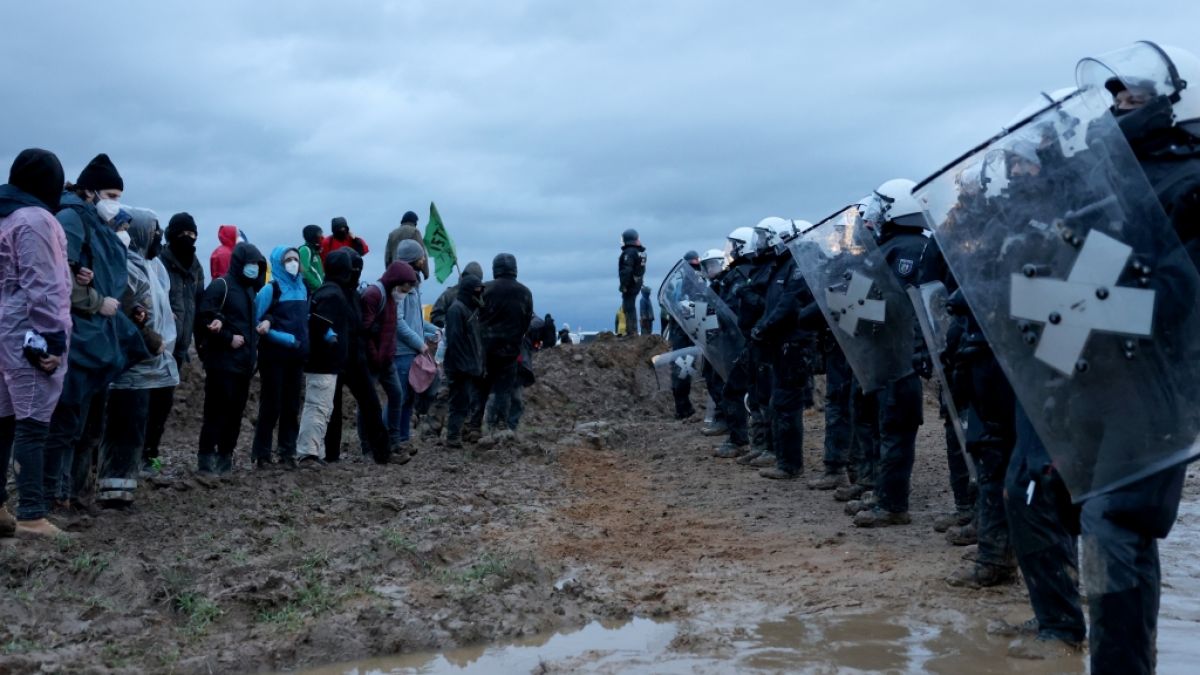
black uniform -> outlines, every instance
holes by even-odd
[[[720,383],[714,372],[714,384],[719,386],[720,396],[714,396],[725,414],[725,421],[729,431],[728,444],[738,448],[746,446],[749,442],[747,413],[744,400],[750,386],[750,372],[747,358],[742,355],[738,355],[725,381]],[[740,309],[741,291],[750,281],[748,274],[750,266],[745,259],[739,259],[732,264],[714,284],[713,288],[739,319],[742,315]]]
[[[747,270],[748,281],[740,288],[737,309],[738,325],[747,339],[747,347],[744,356],[749,377],[747,405],[749,409],[748,429],[752,453],[774,453],[771,413],[769,405],[772,389],[772,359],[766,357],[762,345],[749,339],[751,332],[766,312],[768,306],[767,293],[778,267],[779,261],[774,254],[757,254]]]
[[[626,334],[632,335],[637,333],[638,322],[636,301],[644,282],[647,258],[645,248],[639,244],[627,243],[622,248],[618,263],[619,287],[622,299],[622,311],[625,317]]]

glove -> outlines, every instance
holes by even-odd
[[[337,342],[338,335],[330,327],[324,336],[325,343],[334,344]]]
[[[912,361],[912,365],[915,372],[925,380],[929,380],[933,374],[933,365],[928,353],[924,351],[914,354]]]
[[[295,348],[299,346],[299,342],[295,336],[289,333],[280,332],[278,335],[279,340],[282,345],[291,348]]]

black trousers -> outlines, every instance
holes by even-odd
[[[851,382],[854,377],[849,365],[840,349],[836,348],[826,353],[826,389],[825,412],[824,463],[827,471],[834,473],[842,471],[849,462],[852,429],[851,422]]]
[[[278,455],[280,459],[295,458],[300,416],[303,400],[303,363],[299,361],[261,359],[259,365],[260,387],[259,412],[252,449],[252,458],[269,460],[276,427],[278,427]]]
[[[769,403],[774,449],[779,469],[795,474],[803,470],[803,439],[804,433],[803,415],[808,389],[808,379],[811,375],[807,356],[802,353],[803,348],[797,345],[783,345],[780,355],[770,370],[772,377]]]
[[[879,460],[877,474],[876,496],[880,507],[890,512],[899,513],[908,511],[911,477],[915,456],[915,443],[918,430],[922,423],[922,384],[918,375],[911,374],[890,384],[879,392]]]
[[[141,465],[150,400],[150,389],[109,389],[106,421],[99,451],[98,476],[98,497],[102,500],[116,492],[132,492],[136,487],[136,481]]]
[[[676,419],[684,419],[694,414],[695,410],[690,399],[692,380],[694,372],[684,377],[679,366],[673,363],[671,367],[671,386],[674,402]]]
[[[458,373],[447,373],[446,380],[449,393],[449,410],[446,428],[446,440],[460,440],[463,427],[467,419],[473,415],[474,408],[480,405],[479,399],[480,379],[469,375]]]
[[[160,456],[159,449],[166,425],[173,407],[175,387],[164,387],[149,390],[149,411],[146,424],[145,445],[142,457],[143,465]]]
[[[485,378],[479,380],[478,405],[473,409],[466,427],[473,431],[481,431],[489,397],[494,397],[493,409],[496,416],[507,428],[512,392],[516,385],[517,369],[516,357],[488,355]]]
[[[203,419],[199,442],[199,461],[202,469],[214,462],[219,455],[224,463],[230,461],[237,445],[251,381],[251,375],[217,370],[207,370],[205,378],[205,398],[203,408]]]
[[[365,361],[361,359],[355,359],[348,363],[342,374],[338,378],[338,384],[335,391],[333,412],[326,432],[326,461],[333,462],[340,460],[343,430],[342,391],[344,386],[350,390],[358,405],[363,432],[359,437],[366,438],[369,447],[360,448],[364,456],[370,454],[377,463],[386,463],[391,455],[391,449],[388,431],[383,419],[382,407],[375,387]]]
[[[851,415],[852,437],[849,463],[854,469],[854,483],[871,490],[876,486],[880,446],[879,411],[879,392],[864,392],[856,378],[851,379]]]

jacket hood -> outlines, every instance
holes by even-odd
[[[218,238],[221,245],[229,248],[233,248],[237,244],[238,230],[237,226],[233,225],[220,225],[218,232]]]
[[[321,227],[315,224],[311,224],[304,227],[302,231],[303,238],[306,243],[319,249],[320,247],[323,234]]]
[[[270,258],[270,265],[273,279],[279,284],[282,291],[292,291],[307,292],[300,274],[294,276],[289,274],[284,266],[283,259],[288,251],[298,251],[295,247],[282,245],[273,248]]]
[[[641,290],[641,295],[645,298],[649,298],[650,296],[650,288],[646,286],[643,286]]]
[[[145,258],[152,241],[153,236],[158,224],[158,216],[153,210],[134,207],[124,207],[132,219],[128,229],[130,240],[130,250]]]
[[[514,255],[507,253],[501,253],[496,256],[493,261],[493,278],[497,279],[502,278],[517,279],[517,261]]]
[[[472,307],[478,306],[482,300],[480,292],[483,287],[482,276],[477,276],[464,272],[460,280],[458,287],[458,299]]]
[[[463,269],[462,274],[460,277],[460,284],[461,282],[461,276],[469,275],[473,275],[479,279],[483,279],[483,270],[481,265],[477,261],[472,261],[467,263]]]
[[[256,246],[247,243],[237,244],[232,253],[228,274],[234,275],[238,278],[243,278],[242,269],[246,264],[257,263],[260,267],[260,273],[256,281],[260,284],[264,281],[267,261]]]
[[[51,152],[37,148],[32,148],[21,151],[10,168],[9,183],[39,200],[42,206],[53,213],[59,209],[59,202],[64,186],[64,171],[58,158]]]
[[[343,286],[357,284],[357,276],[361,274],[362,266],[362,259],[357,253],[349,248],[341,248],[329,254],[324,266],[327,279]]]
[[[5,184],[0,187],[0,218],[6,217],[20,208],[31,207],[47,208],[43,202],[32,195],[11,184]]]
[[[403,282],[416,283],[417,279],[416,274],[412,267],[406,262],[398,260],[392,263],[385,271],[380,280],[384,287],[389,292]]]

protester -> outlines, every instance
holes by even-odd
[[[361,411],[363,455],[371,455],[377,464],[386,464],[394,457],[396,463],[403,464],[409,460],[409,452],[396,452],[390,445],[379,400],[371,379],[367,361],[366,330],[362,319],[363,313],[361,297],[358,290],[363,265],[361,256],[348,247],[328,255],[326,271],[342,293],[345,311],[350,321],[345,333],[347,344],[346,360],[334,392],[332,413],[325,436],[325,461],[339,461],[341,457],[342,427],[342,384],[348,387],[355,398]]]
[[[570,331],[570,327],[568,324],[564,324],[558,335],[558,343],[565,345],[569,345],[573,343]]]
[[[82,493],[91,470],[91,453],[75,453],[76,441],[88,448],[97,429],[92,428],[84,439],[85,423],[95,401],[98,419],[110,383],[130,364],[138,362],[149,356],[138,330],[120,309],[119,297],[125,292],[127,280],[126,248],[110,223],[128,221],[128,214],[123,215],[118,200],[124,189],[123,180],[106,154],[99,154],[85,167],[74,184],[67,183],[57,216],[67,239],[67,255],[74,271],[72,294],[72,347],[68,353],[68,366],[61,395],[51,420],[45,448],[46,474],[46,498],[66,508]]]
[[[620,289],[622,301],[619,313],[623,315],[623,330],[618,329],[618,334],[626,335],[637,331],[637,313],[635,301],[643,285],[647,257],[636,230],[628,229],[622,233],[622,247],[618,266]]]
[[[512,254],[500,253],[493,260],[493,280],[486,285],[480,319],[485,347],[485,378],[482,385],[479,404],[473,412],[469,426],[472,437],[481,435],[485,405],[489,396],[494,394],[497,420],[507,420],[510,401],[517,374],[516,369],[522,341],[527,333],[530,319],[533,313],[533,303],[531,291],[517,280],[517,260]]]
[[[225,276],[229,269],[231,262],[231,257],[234,249],[239,242],[240,234],[237,226],[225,224],[218,227],[218,239],[219,243],[210,256],[210,279],[214,280]]]
[[[199,439],[198,466],[200,473],[228,474],[233,468],[233,454],[237,444],[251,379],[255,369],[259,337],[257,327],[255,294],[263,286],[267,262],[253,244],[238,244],[231,257],[229,271],[223,276],[213,280],[204,291],[198,303],[196,322],[197,347],[206,372],[202,426]]]
[[[364,240],[353,235],[345,218],[341,217],[334,217],[331,222],[332,234],[323,240],[321,249],[324,263],[331,253],[347,246],[361,256],[365,255],[369,252],[369,248]]]
[[[646,286],[642,286],[641,291],[641,297],[639,303],[639,311],[640,335],[653,335],[654,315],[653,304],[650,299],[651,289]]]
[[[294,247],[278,246],[271,253],[272,280],[258,291],[255,299],[257,327],[255,331],[264,336],[259,349],[258,361],[260,380],[259,409],[251,455],[256,468],[265,468],[271,464],[272,441],[278,425],[277,452],[279,464],[294,467],[299,429],[304,364],[309,350],[308,320],[309,310],[308,291],[300,275],[300,252]]]
[[[416,273],[408,262],[397,260],[390,264],[378,281],[368,284],[362,293],[363,321],[366,328],[367,362],[372,382],[381,384],[388,399],[385,417],[390,443],[393,447],[398,446],[406,441],[403,424],[407,370],[403,374],[403,382],[397,368],[397,349],[398,305],[407,301],[407,296],[412,292],[418,281]],[[366,429],[360,418],[359,426],[360,432]],[[412,408],[408,406],[410,416]]]
[[[72,323],[70,316],[71,274],[67,258],[67,242],[62,229],[52,214],[58,207],[65,174],[57,157],[49,151],[34,148],[22,151],[12,163],[7,184],[0,186],[0,307],[5,308],[0,314],[0,400],[0,538],[18,533],[49,536],[60,534],[58,528],[47,519],[49,494],[43,491],[53,483],[43,457],[50,419],[62,390],[66,368],[66,355]],[[15,460],[18,501],[15,517],[6,507],[9,460]]]
[[[558,334],[554,319],[551,314],[547,313],[543,319],[543,324],[542,333],[540,340],[542,344],[542,348],[548,348],[553,347],[557,344]]]
[[[408,210],[402,217],[400,226],[390,233],[387,241],[385,253],[385,265],[389,265],[397,259],[396,252],[401,241],[408,240],[414,240],[421,245],[423,251],[426,250],[424,238],[417,226],[419,219],[416,213]],[[429,276],[428,265],[427,261],[422,269],[423,278],[427,280]]]
[[[351,340],[352,313],[341,285],[352,283],[352,261],[349,253],[330,256],[328,273],[322,286],[312,294],[308,317],[309,357],[305,364],[305,396],[297,446],[297,457],[300,464],[314,466],[324,463],[326,452],[325,438],[333,408],[339,378],[347,363]]]
[[[172,391],[179,383],[178,367],[172,354],[176,339],[176,326],[170,305],[169,274],[158,258],[161,246],[162,234],[156,213],[146,209],[128,208],[131,218],[129,230],[117,233],[124,240],[128,238],[128,282],[121,300],[123,309],[140,330],[152,358],[142,361],[120,375],[110,387],[103,436],[99,451],[97,500],[102,506],[121,507],[132,503],[139,472],[142,466],[152,391],[165,388]]]
[[[169,312],[173,317],[176,338],[171,354],[177,366],[180,380],[185,379],[185,365],[191,361],[189,351],[192,341],[197,296],[204,286],[204,275],[202,267],[194,252],[198,229],[191,215],[185,212],[173,215],[169,222],[166,233],[167,246],[155,258],[168,274]],[[160,456],[160,445],[174,402],[175,386],[164,386],[151,389],[142,460],[144,472],[155,472]]]
[[[419,278],[416,284],[405,294],[398,304],[396,330],[395,369],[404,396],[399,418],[399,443],[408,443],[411,437],[411,420],[415,404],[416,394],[409,384],[409,371],[417,355],[429,353],[427,343],[436,333],[436,327],[424,321]],[[426,262],[425,252],[422,246],[414,240],[402,240],[397,247],[396,260],[410,264],[418,272],[423,270]]]
[[[531,320],[528,331],[523,339],[517,365],[517,374],[512,391],[507,419],[501,420],[495,406],[495,397],[488,407],[487,415],[488,425],[492,428],[500,428],[502,422],[510,429],[516,432],[524,411],[523,390],[535,383],[534,354],[541,346],[540,337],[544,327],[544,320],[534,315]]]
[[[452,448],[461,448],[463,426],[469,415],[473,414],[473,408],[480,405],[480,390],[485,372],[485,358],[480,317],[480,311],[483,304],[484,286],[480,278],[464,272],[458,285],[458,296],[447,312],[445,336],[446,349],[443,364],[449,392],[449,411],[446,428],[446,445]]]
[[[322,247],[324,235],[320,227],[313,223],[304,227],[302,233],[305,242],[299,247],[301,273],[305,284],[310,294],[315,292],[324,282],[325,274],[323,264],[323,254]]]
[[[449,308],[458,297],[458,285],[447,287],[438,298],[431,311],[430,322],[439,328],[444,328],[447,315]],[[463,276],[472,275],[479,279],[483,278],[482,266],[477,262],[471,261],[464,266],[460,278],[460,283]]]

